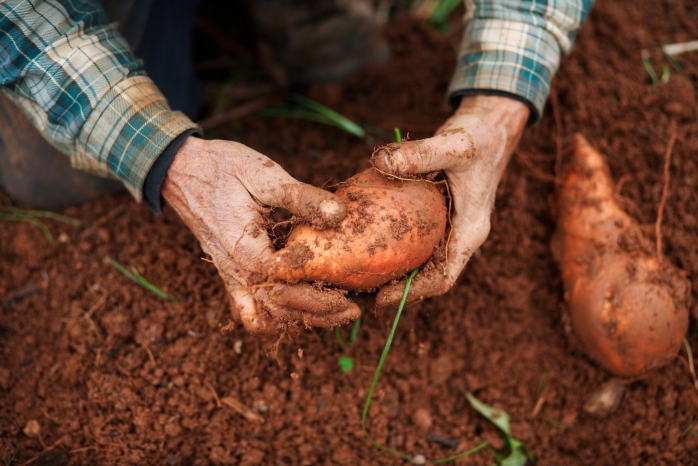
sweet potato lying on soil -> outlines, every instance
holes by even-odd
[[[558,215],[557,230],[553,239],[553,251],[559,263],[573,327],[588,355],[613,374],[625,377],[639,376],[673,361],[678,352],[688,327],[688,311],[689,283],[680,270],[665,261],[659,261],[637,223],[622,210],[614,200],[614,186],[603,158],[581,135],[576,135],[573,144],[573,154],[557,199]]]
[[[308,225],[299,225],[294,228],[287,239],[286,247],[276,252],[266,264],[270,280],[290,282],[307,281],[319,281],[348,290],[366,290],[380,286],[421,265],[429,259],[444,235],[447,219],[444,197],[435,184],[424,180],[411,180],[405,181],[388,178],[372,168],[356,175],[340,185],[335,194],[347,204],[347,216],[338,228],[322,230],[317,230]]]

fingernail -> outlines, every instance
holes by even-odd
[[[346,208],[340,203],[334,200],[324,200],[319,204],[318,208],[321,214],[325,219],[330,220],[336,222],[341,222],[344,218],[346,214]]]
[[[383,157],[384,163],[388,170],[392,172],[393,168],[391,162],[389,154],[386,152]]]

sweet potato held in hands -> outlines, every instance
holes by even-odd
[[[642,234],[638,224],[621,209],[613,199],[614,186],[603,158],[581,135],[576,135],[573,144],[573,155],[557,199],[558,215],[557,230],[553,239],[553,251],[559,263],[573,327],[588,355],[605,368],[618,376],[635,377],[667,364],[677,355],[688,327],[688,309],[689,283],[680,270],[665,261],[660,262],[654,255],[648,241]]]
[[[300,225],[294,228],[287,240],[286,247],[275,253],[267,262],[270,280],[290,282],[307,281],[319,281],[348,290],[366,290],[380,286],[423,264],[430,258],[444,235],[447,219],[444,197],[435,184],[424,180],[413,180],[405,181],[388,178],[372,168],[356,175],[340,185],[334,195],[345,201],[347,208],[347,216],[338,228],[318,230],[308,225]]]

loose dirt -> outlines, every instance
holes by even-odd
[[[363,437],[358,420],[393,315],[365,313],[354,349],[342,350],[332,331],[312,330],[278,343],[276,338],[249,336],[241,326],[230,326],[225,288],[193,237],[170,209],[158,218],[123,194],[62,212],[92,223],[125,204],[125,210],[86,234],[73,227],[46,221],[59,242],[51,247],[34,225],[0,222],[0,459],[3,465],[20,445],[15,465],[23,464],[51,447],[35,464],[299,465],[324,464],[404,464],[371,446]],[[694,88],[675,71],[656,93],[641,61],[641,50],[648,49],[659,76],[660,44],[698,39],[698,9],[692,1],[599,0],[570,57],[564,58],[553,88],[556,109],[549,104],[541,123],[528,130],[500,186],[489,239],[474,256],[451,293],[409,307],[403,315],[377,389],[367,426],[378,441],[407,452],[437,459],[476,445],[478,437],[498,441],[486,421],[471,409],[458,388],[463,388],[510,413],[513,433],[530,446],[540,465],[694,464],[698,437],[684,432],[698,417],[698,398],[682,358],[627,388],[619,409],[607,419],[592,418],[582,410],[586,398],[610,377],[583,355],[567,322],[559,274],[548,246],[554,226],[551,178],[558,149],[577,131],[607,155],[619,194],[652,237],[663,180],[663,156],[672,130],[677,132],[662,230],[665,257],[691,275],[693,304],[698,302],[698,136]],[[415,139],[430,136],[451,112],[443,98],[455,61],[460,33],[446,35],[400,14],[386,25],[393,55],[390,63],[362,71],[345,85],[313,85],[310,96],[354,120],[390,130],[396,126]],[[271,157],[298,179],[320,186],[339,182],[368,167],[372,147],[340,131],[304,121],[250,117],[220,129],[218,136],[238,140]],[[135,285],[102,260],[107,256],[133,267],[178,300],[169,303]],[[677,58],[691,83],[698,83],[696,53]],[[237,400],[264,420],[262,424],[230,407],[227,398]],[[481,452],[456,464],[490,465],[493,456]],[[542,407],[534,417],[541,376],[549,370]],[[30,438],[21,431],[31,419],[39,421],[41,437]],[[344,373],[336,362],[341,355],[353,358],[354,370]],[[698,333],[693,319],[687,339],[698,350]]]

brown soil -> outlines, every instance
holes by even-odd
[[[15,464],[23,464],[55,445],[37,464],[400,464],[404,463],[372,447],[363,437],[359,423],[363,403],[393,316],[365,314],[355,348],[343,351],[331,331],[311,330],[281,342],[274,353],[275,339],[249,336],[239,325],[223,333],[229,312],[223,284],[193,237],[171,211],[156,218],[125,195],[66,210],[67,214],[93,223],[124,203],[126,211],[87,232],[48,220],[50,229],[63,240],[51,247],[33,225],[3,222],[0,230],[0,460],[4,464],[20,444]],[[540,124],[528,131],[500,186],[490,236],[450,293],[407,308],[400,323],[375,396],[368,427],[377,440],[404,451],[436,459],[476,445],[478,436],[497,441],[490,427],[468,405],[458,388],[465,386],[483,400],[510,413],[514,435],[529,444],[540,465],[694,464],[698,436],[683,433],[697,418],[698,399],[681,359],[628,387],[618,411],[603,421],[581,410],[586,398],[610,377],[583,355],[565,318],[560,277],[548,245],[554,228],[551,176],[557,150],[578,130],[608,157],[614,179],[631,212],[651,235],[662,190],[663,155],[672,130],[677,134],[663,226],[665,258],[690,273],[694,303],[698,302],[698,195],[698,138],[694,89],[676,73],[655,92],[641,61],[641,49],[650,49],[656,69],[662,60],[658,45],[698,38],[698,7],[686,0],[600,0],[554,83],[553,98]],[[414,139],[429,136],[451,112],[442,100],[455,60],[459,34],[446,35],[400,15],[386,26],[394,56],[387,65],[365,70],[347,84],[314,86],[309,95],[355,120],[388,129],[397,127]],[[337,130],[295,120],[248,118],[222,129],[219,136],[236,139],[270,156],[298,179],[320,186],[339,182],[368,167],[372,147]],[[138,268],[145,277],[179,299],[171,304],[136,286],[103,261],[106,255]],[[678,58],[690,82],[698,83],[695,52]],[[539,381],[550,370],[542,413],[534,416]],[[239,414],[225,397],[235,398],[265,420]],[[492,456],[482,451],[458,464],[491,465]],[[21,431],[33,419],[41,425],[41,439],[28,437]],[[340,355],[352,356],[355,370],[343,374],[336,361]],[[692,324],[687,339],[698,349],[698,333]],[[552,424],[556,421],[572,427],[564,430]]]

